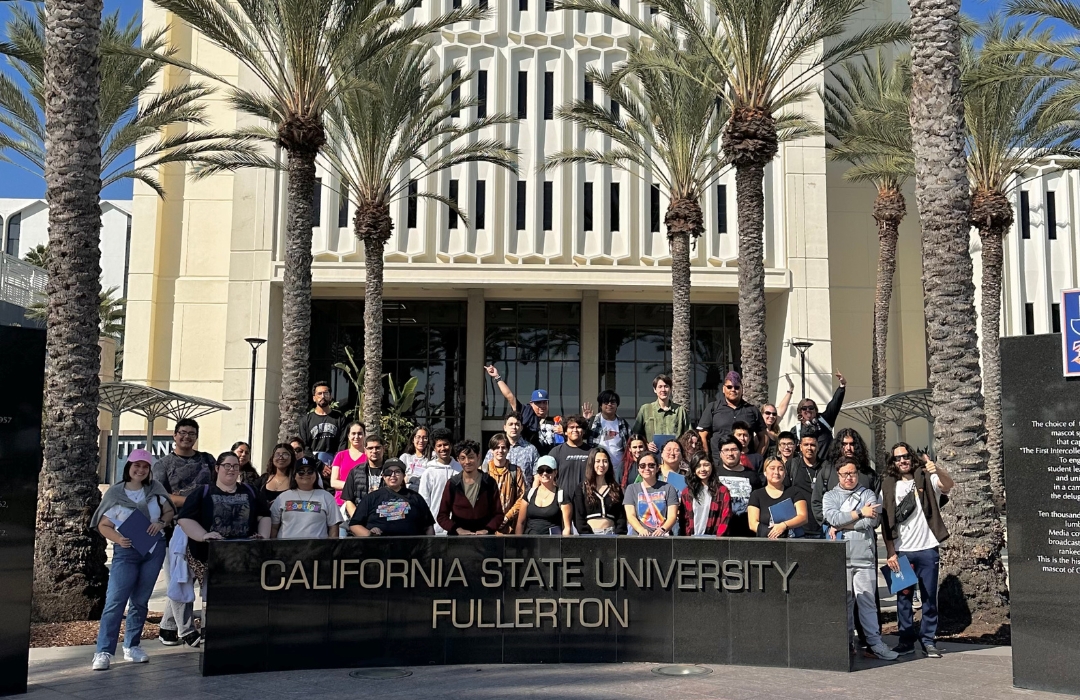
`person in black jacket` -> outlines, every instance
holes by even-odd
[[[601,447],[594,447],[590,452],[586,462],[584,484],[573,494],[573,518],[578,534],[610,534],[621,535],[627,532],[625,509],[622,504],[623,498],[623,490],[615,479],[612,461],[607,451]]]
[[[809,398],[803,398],[799,403],[797,409],[798,424],[792,427],[792,431],[798,440],[807,435],[816,437],[818,445],[818,460],[823,459],[833,438],[833,427],[841,411],[846,391],[846,380],[841,373],[837,371],[835,376],[840,384],[823,412],[819,412],[816,402]]]
[[[786,465],[785,488],[793,486],[799,490],[809,503],[816,485],[820,478],[822,463],[817,453],[818,444],[815,436],[809,435],[804,435],[799,442],[799,450]],[[807,522],[803,527],[804,533],[803,538],[820,539],[822,535],[820,520],[814,515],[812,507]]]

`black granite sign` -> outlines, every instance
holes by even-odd
[[[42,460],[40,438],[44,377],[45,331],[34,329],[0,326],[0,428],[0,695],[26,693],[30,628],[35,518],[38,476]]]
[[[1080,695],[1080,664],[1076,663],[1080,640],[1080,379],[1062,377],[1061,336],[1057,334],[1005,338],[1001,340],[1004,462],[1006,480],[1013,670],[1015,686]]]
[[[485,663],[650,662],[739,664],[848,671],[847,624],[844,545],[825,541],[607,537],[490,537],[485,536],[212,542],[208,569],[207,633],[203,663],[204,675],[280,670],[368,666]]]

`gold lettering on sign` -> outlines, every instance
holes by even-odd
[[[482,562],[481,570],[484,575],[481,582],[483,587],[492,588],[496,588],[502,586],[503,580],[503,576],[501,568],[501,561],[496,558],[485,558]],[[489,580],[489,576],[494,578]]]
[[[579,609],[579,621],[582,626],[588,628],[595,628],[604,625],[604,608],[600,599],[590,598],[580,600]],[[595,622],[590,622],[586,620],[586,605],[596,605],[596,618]]]
[[[278,560],[269,560],[262,563],[261,571],[261,586],[263,590],[272,591],[281,590],[285,585],[284,575],[286,570],[285,562]],[[267,584],[267,569],[271,566],[280,567],[281,571],[280,577],[277,584],[272,586]]]
[[[536,627],[541,627],[541,620],[544,618],[550,619],[552,628],[558,628],[558,616],[557,618],[558,602],[554,599],[536,599]],[[546,611],[542,608],[550,606]]]
[[[451,583],[456,581],[461,583],[463,586],[468,587],[468,582],[466,578],[461,563],[456,557],[451,564],[448,574],[443,585],[444,587],[448,587]]]
[[[309,590],[311,589],[306,573],[300,561],[296,561],[293,567],[285,587],[286,590],[290,590],[294,583],[298,582],[302,582],[305,588]]]
[[[445,616],[450,617],[452,613],[450,609],[441,609],[444,607],[449,608],[453,602],[448,599],[438,599],[433,600],[432,613],[432,629],[437,629],[439,616]]]

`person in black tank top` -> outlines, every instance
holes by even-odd
[[[563,490],[557,487],[557,472],[555,458],[548,456],[543,456],[537,462],[536,472],[539,484],[528,492],[526,499],[526,508],[520,510],[515,531],[517,535],[551,535],[554,527],[566,537],[572,534],[571,526],[572,508]]]

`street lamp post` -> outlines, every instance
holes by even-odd
[[[814,344],[809,341],[803,340],[801,341],[792,341],[792,346],[796,348],[800,354],[800,366],[801,388],[801,394],[802,398],[806,399],[806,387],[805,370],[806,366],[805,357],[805,352]]]
[[[249,337],[244,339],[252,348],[250,389],[249,406],[248,437],[249,452],[254,450],[252,444],[253,438],[254,405],[255,397],[256,365],[257,361],[257,352],[259,347],[267,341],[265,339],[254,337]]]

